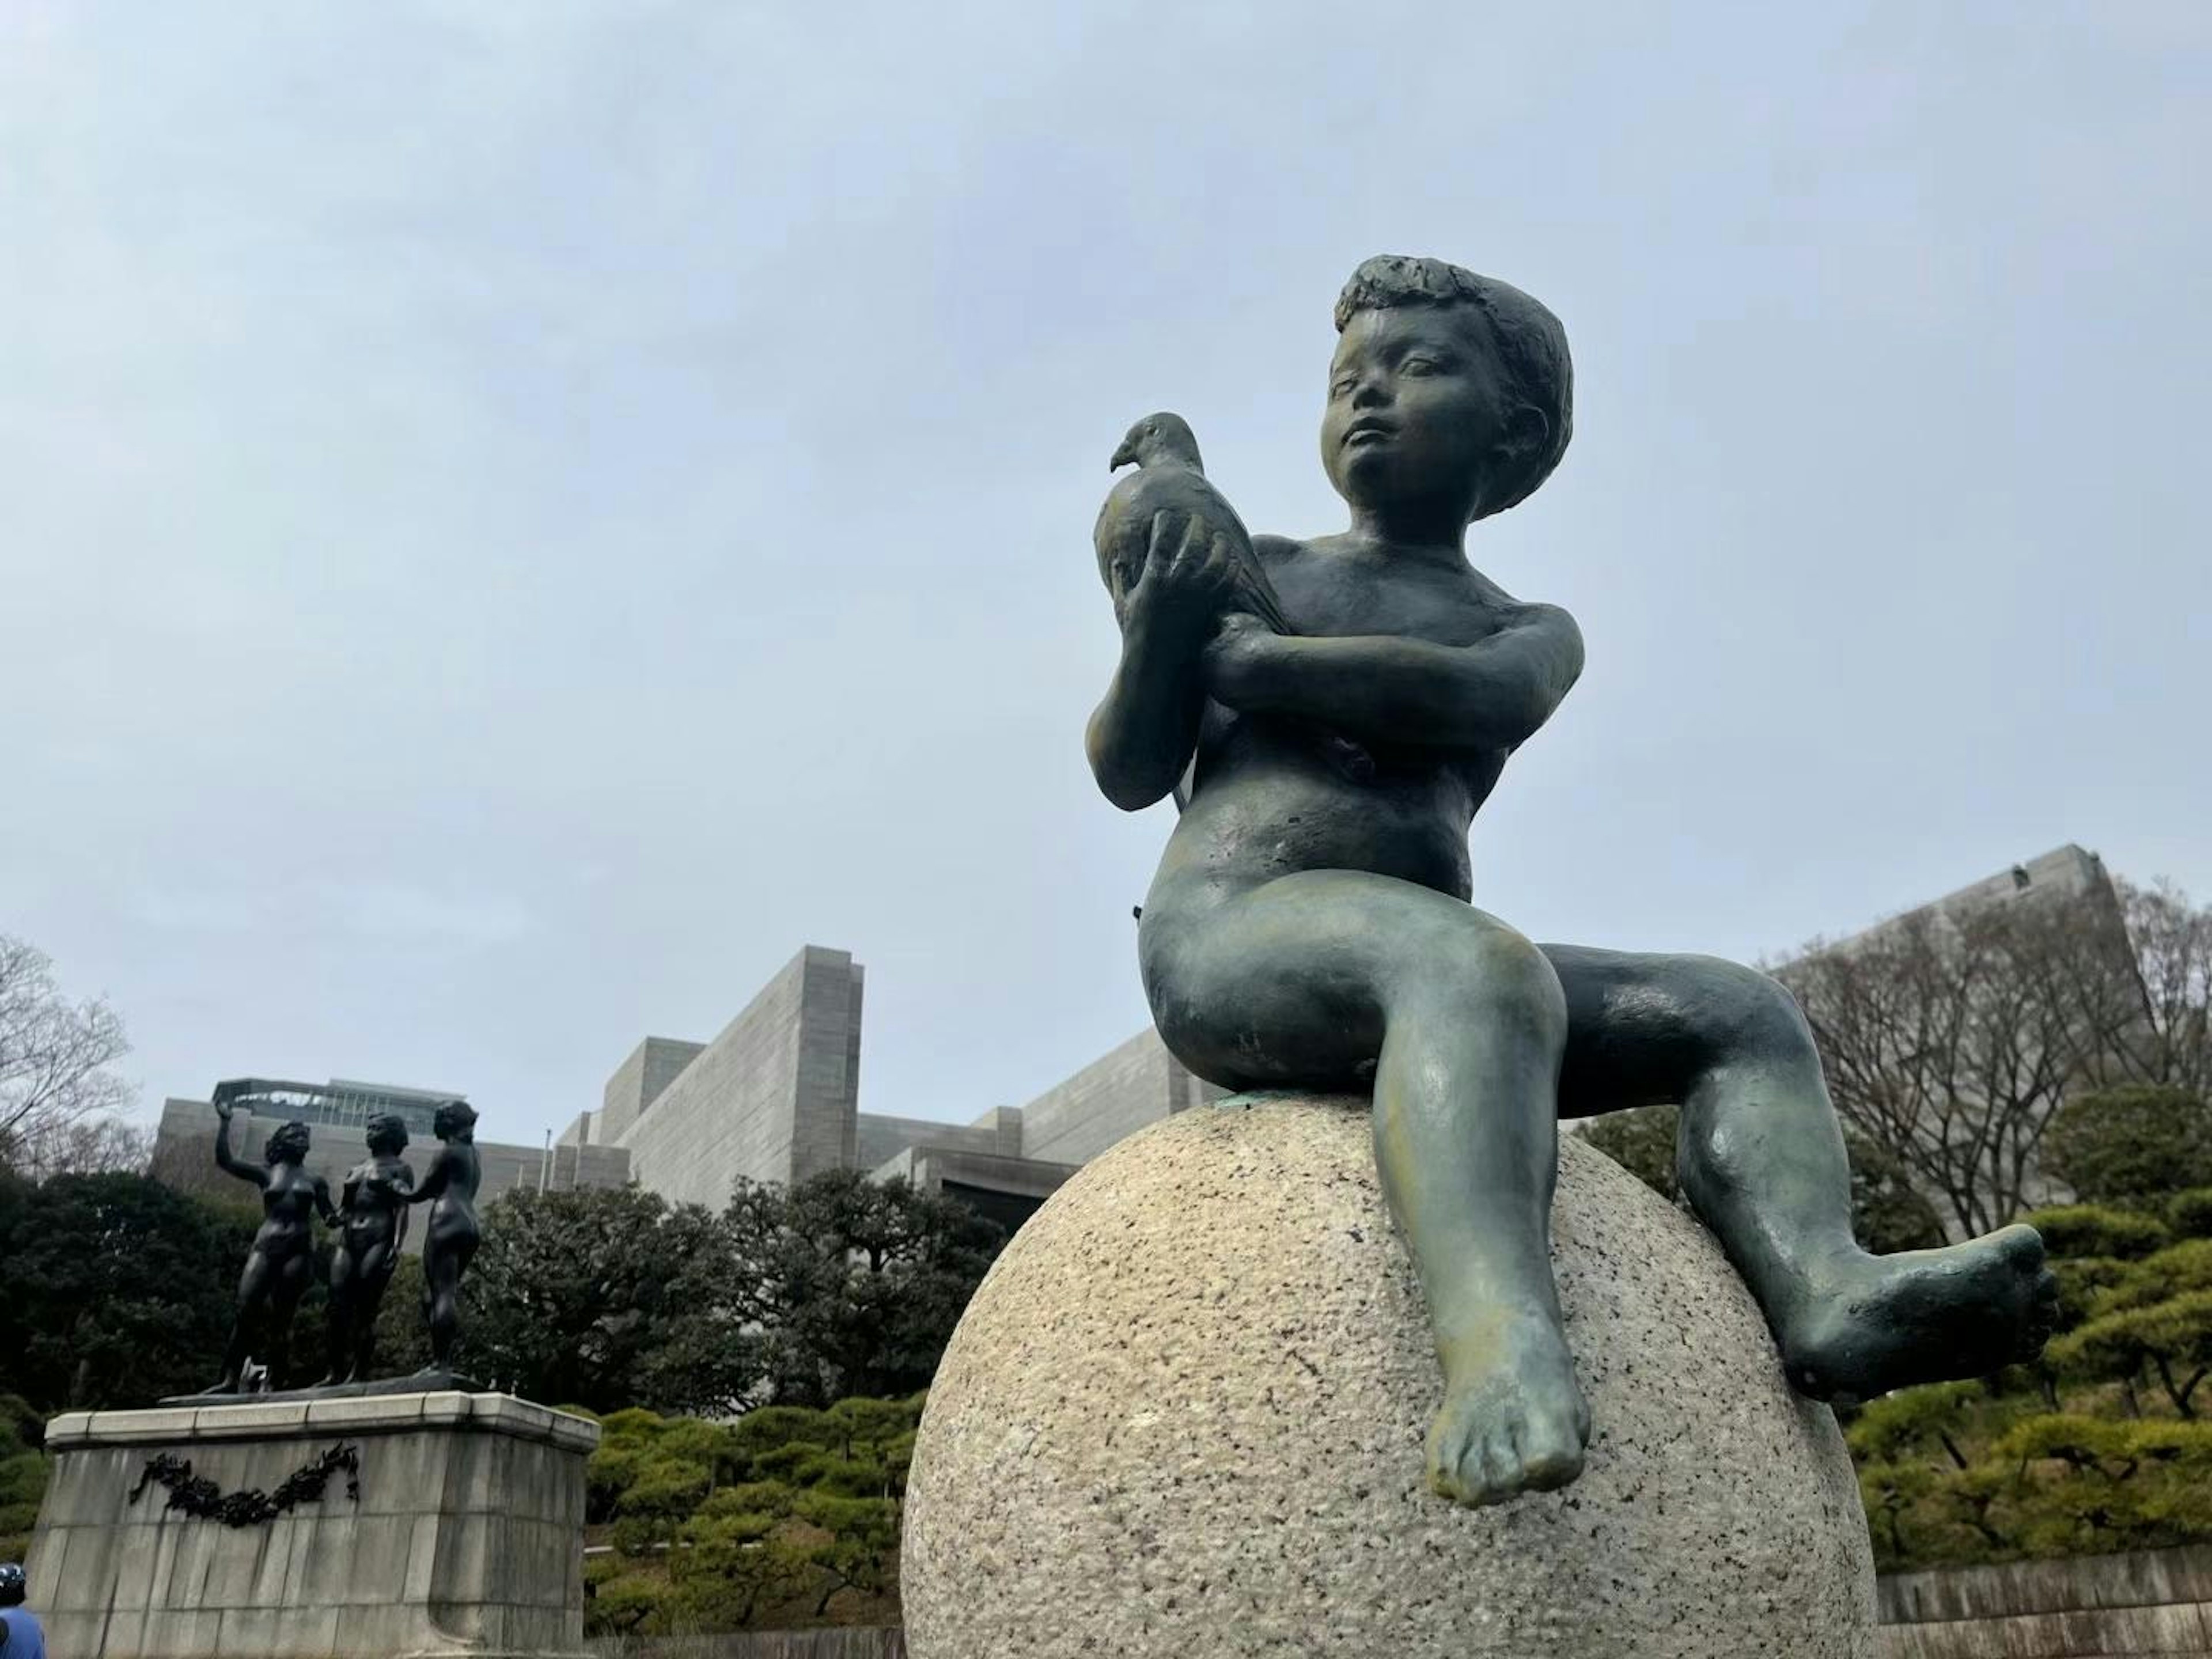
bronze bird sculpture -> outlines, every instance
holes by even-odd
[[[1237,565],[1237,595],[1229,608],[1250,612],[1279,635],[1293,633],[1240,517],[1204,474],[1197,441],[1187,421],[1164,410],[1142,418],[1131,428],[1109,463],[1114,471],[1133,464],[1136,470],[1116,481],[1097,520],[1093,537],[1101,574],[1119,612],[1143,572],[1154,518],[1164,512],[1179,520],[1198,519],[1231,537]]]

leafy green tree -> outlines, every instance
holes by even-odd
[[[2050,1346],[2048,1362],[2063,1374],[2130,1382],[2148,1367],[2181,1418],[2194,1419],[2196,1390],[2212,1370],[2212,1291],[2196,1291],[2094,1317]]]
[[[2149,1255],[2171,1242],[2170,1230],[2154,1217],[2122,1210],[2082,1205],[2050,1207],[2027,1212],[2018,1218],[2037,1228],[2051,1255],[2061,1258],[2102,1257],[2131,1260]]]
[[[587,1522],[610,1528],[615,1554],[592,1561],[587,1618],[593,1634],[683,1634],[821,1620],[839,1596],[885,1598],[895,1584],[901,1502],[923,1399],[847,1399],[829,1408],[761,1407],[728,1425],[626,1409],[602,1419],[602,1441],[586,1471]]]
[[[672,1206],[656,1194],[626,1188],[541,1194],[526,1189],[504,1195],[484,1212],[483,1238],[469,1280],[463,1363],[487,1380],[496,1380],[528,1397],[575,1404],[599,1413],[640,1403],[666,1412],[726,1412],[745,1395],[754,1373],[753,1348],[728,1294],[734,1271],[726,1231],[711,1213],[696,1206]]]
[[[2138,1083],[2071,1097],[2055,1115],[2045,1137],[2045,1165],[2087,1204],[2144,1209],[2175,1192],[2212,1184],[2212,1104],[2186,1089]]]
[[[0,1395],[0,1560],[22,1560],[51,1474],[51,1460],[42,1452],[43,1424],[20,1395]]]
[[[2192,1291],[2212,1291],[2212,1238],[2195,1238],[2183,1241],[2136,1262],[2122,1264],[2123,1269],[2094,1299],[2090,1311],[2099,1316],[2144,1308]]]
[[[834,1597],[849,1589],[870,1595],[881,1594],[891,1583],[899,1553],[900,1505],[889,1498],[847,1497],[823,1489],[803,1494],[796,1505],[801,1517],[829,1535],[807,1551],[807,1558],[823,1574],[812,1614],[822,1618]]]
[[[2172,1232],[2181,1237],[2196,1238],[2212,1237],[2212,1187],[2201,1187],[2174,1194],[2168,1201],[2166,1213]]]
[[[706,1501],[682,1532],[683,1548],[672,1555],[670,1570],[680,1614],[696,1629],[744,1629],[765,1608],[804,1595],[815,1577],[811,1550],[788,1535],[798,1494],[779,1483],[758,1483],[720,1491]]]
[[[587,1566],[586,1579],[586,1628],[587,1635],[623,1637],[641,1632],[665,1609],[672,1599],[665,1580],[638,1570],[623,1558],[603,1558]]]
[[[42,1410],[134,1407],[207,1386],[229,1332],[236,1277],[246,1258],[257,1219],[251,1209],[212,1207],[141,1175],[57,1176],[34,1188],[15,1186],[0,1204],[0,1258],[9,1263],[8,1343],[0,1344],[0,1389],[19,1394]],[[302,1309],[301,1329],[312,1330],[313,1306]]]
[[[744,1183],[723,1218],[734,1259],[735,1302],[745,1326],[759,1333],[760,1371],[770,1396],[780,1402],[821,1406],[844,1396],[899,1395],[926,1387],[964,1307],[1004,1241],[1001,1230],[957,1200],[918,1191],[902,1179],[879,1183],[854,1172],[832,1170],[788,1187]]]
[[[403,1255],[396,1265],[375,1323],[374,1376],[405,1376],[429,1366],[432,1359],[424,1308],[426,1284],[419,1256]],[[464,1297],[474,1297],[473,1281]]]
[[[1945,1240],[1940,1216],[1928,1200],[1913,1188],[1904,1164],[1868,1139],[1847,1131],[1844,1138],[1850,1166],[1852,1219],[1855,1236],[1864,1248],[1881,1254],[1936,1246]],[[1582,1131],[1583,1138],[1669,1201],[1680,1202],[1681,1195],[1676,1171],[1676,1146],[1680,1120],[1679,1107],[1662,1104],[1604,1115],[1589,1121]]]

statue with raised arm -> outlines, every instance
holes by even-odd
[[[441,1145],[419,1186],[405,1195],[407,1203],[430,1203],[422,1260],[426,1284],[425,1309],[433,1357],[431,1370],[449,1373],[459,1329],[459,1286],[482,1236],[474,1202],[482,1180],[481,1158],[472,1141],[477,1114],[465,1101],[453,1100],[437,1108],[433,1128]]]
[[[410,1141],[405,1121],[393,1114],[380,1114],[369,1118],[364,1132],[369,1157],[346,1175],[338,1208],[342,1226],[331,1262],[329,1286],[329,1371],[325,1386],[368,1381],[371,1373],[377,1317],[404,1243],[409,1219],[408,1197],[414,1182],[412,1169],[399,1157]]]
[[[1583,639],[1564,609],[1516,599],[1470,565],[1467,528],[1530,495],[1561,459],[1571,432],[1571,368],[1560,322],[1528,295],[1436,259],[1389,257],[1362,264],[1339,299],[1320,437],[1324,471],[1351,510],[1346,530],[1312,538],[1249,538],[1281,619],[1261,615],[1241,524],[1172,501],[1151,515],[1137,554],[1101,555],[1121,635],[1119,667],[1088,728],[1088,755],[1102,792],[1124,811],[1147,807],[1191,780],[1138,929],[1142,975],[1160,1036],[1189,1070],[1228,1089],[1372,1090],[1373,1144],[1386,1198],[1423,1287],[1445,1387],[1426,1449],[1433,1490],[1470,1506],[1565,1485],[1581,1473],[1592,1425],[1563,1324],[1548,1250],[1559,1119],[1655,1102],[1681,1103],[1680,1184],[1765,1314],[1791,1384],[1813,1397],[1870,1396],[1908,1383],[1984,1374],[2039,1349],[2056,1305],[2039,1235],[2021,1225],[1946,1249],[1875,1257],[1853,1239],[1844,1146],[1807,1024],[1786,990],[1764,975],[1716,959],[1537,945],[1474,904],[1468,830],[1513,753],[1547,721],[1583,670]]]
[[[311,1140],[307,1123],[289,1121],[270,1133],[264,1147],[264,1166],[259,1168],[234,1157],[229,1140],[234,1107],[232,1085],[219,1085],[214,1103],[220,1121],[215,1145],[216,1161],[225,1172],[259,1188],[264,1215],[240,1280],[235,1322],[223,1358],[222,1376],[209,1395],[238,1394],[258,1330],[269,1387],[283,1386],[293,1317],[313,1279],[313,1221],[319,1216],[331,1226],[339,1223],[325,1180],[304,1167]]]

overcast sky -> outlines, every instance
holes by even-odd
[[[642,1034],[708,1038],[805,942],[850,949],[868,968],[863,1107],[951,1119],[1030,1097],[1141,1025],[1132,926],[1170,809],[1126,818],[1096,794],[1079,741],[1116,645],[1087,538],[1120,432],[1148,409],[1182,410],[1248,522],[1292,534],[1339,526],[1316,453],[1334,294],[1364,255],[1437,253],[1528,289],[1564,318],[1578,366],[1575,445],[1542,492],[1470,538],[1474,561],[1514,592],[1569,605],[1589,646],[1583,684],[1510,769],[1474,833],[1479,901],[1539,938],[1756,957],[1862,924],[2070,840],[2212,899],[2205,395],[2212,382],[2212,9],[2203,4],[1726,6],[554,3],[356,6],[9,0],[0,9],[1,921],[126,1016],[148,1109],[233,1074],[365,1077],[470,1093],[491,1137],[532,1140],[586,1107]]]

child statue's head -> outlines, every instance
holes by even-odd
[[[1449,509],[1463,523],[1510,507],[1533,492],[1553,470],[1565,448],[1571,431],[1571,366],[1564,328],[1549,309],[1515,288],[1433,258],[1383,255],[1363,262],[1343,289],[1334,313],[1340,341],[1333,359],[1322,437],[1323,463],[1331,482],[1349,504],[1391,515],[1409,512],[1431,519]]]

